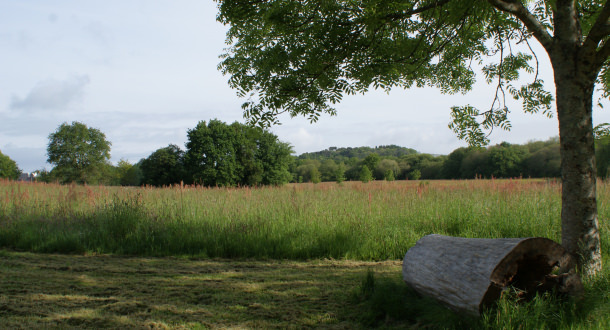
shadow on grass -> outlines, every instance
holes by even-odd
[[[515,292],[508,290],[494,306],[483,312],[480,318],[455,313],[447,309],[435,301],[422,297],[406,286],[398,276],[377,276],[370,268],[366,275],[361,277],[361,284],[352,297],[359,302],[362,312],[358,321],[365,326],[386,328],[401,327],[405,325],[414,328],[453,329],[610,329],[610,276],[604,275],[588,281],[585,297],[577,300],[549,292],[537,296],[530,301],[521,301]]]
[[[588,283],[585,301],[575,303],[556,300],[550,296],[540,297],[528,304],[517,304],[509,298],[500,301],[499,305],[478,319],[456,314],[433,301],[420,297],[404,285],[401,278],[401,265],[400,261],[366,262],[328,260],[298,261],[274,260],[259,261],[216,259],[157,258],[37,254],[0,251],[0,322],[4,327],[45,328],[176,328],[180,327],[193,328],[226,327],[243,328],[386,328],[478,329],[517,328],[577,329],[602,328],[607,325],[610,312],[610,286],[607,275]]]
[[[381,263],[323,260],[302,262],[292,261],[202,260],[179,258],[154,258],[37,254],[3,251],[0,255],[0,286],[0,323],[7,327],[44,328],[138,328],[142,327],[165,328],[185,327],[190,328],[226,327],[249,328],[299,328],[316,327],[367,328],[371,325],[360,318],[367,307],[351,298],[367,268],[374,268],[379,277],[392,276],[401,271],[399,262],[385,262]],[[403,327],[409,324],[396,323]]]

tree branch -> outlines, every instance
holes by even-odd
[[[608,20],[610,17],[610,2],[606,2],[602,10],[596,20],[590,31],[588,36],[587,36],[583,46],[586,47],[590,47],[597,48],[602,39],[610,34],[610,26]]]
[[[489,3],[496,8],[504,12],[510,13],[520,20],[549,53],[553,42],[553,38],[546,30],[544,26],[535,16],[531,14],[521,1],[511,0],[488,0]]]
[[[597,51],[595,64],[597,69],[601,68],[606,62],[610,56],[610,40],[607,40],[599,50]]]
[[[435,2],[428,5],[412,9],[411,10],[399,13],[390,14],[386,16],[386,18],[391,19],[399,19],[408,17],[425,12],[426,11],[440,7],[450,2],[452,0],[439,0]]]

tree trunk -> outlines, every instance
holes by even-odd
[[[598,228],[596,197],[596,172],[594,142],[592,118],[592,103],[595,80],[598,74],[594,67],[592,55],[584,53],[583,49],[579,47],[571,47],[559,43],[550,54],[553,66],[556,89],[556,101],[559,125],[562,180],[562,210],[561,214],[562,232],[562,244],[577,260],[578,266],[585,274],[592,275],[600,271],[602,266],[600,239]]]
[[[472,239],[434,235],[429,235],[422,238],[406,253],[403,263],[403,280],[418,293],[435,299],[452,309],[474,315],[479,315],[482,310],[495,302],[501,295],[502,291],[511,286],[521,290],[523,299],[532,297],[538,292],[555,289],[560,292],[578,296],[583,290],[579,275],[575,271],[576,262],[562,246],[546,238]]]

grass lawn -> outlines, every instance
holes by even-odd
[[[610,212],[610,182],[599,182],[598,199],[604,269],[598,277],[585,279],[585,297],[580,301],[560,300],[551,294],[539,297],[528,303],[517,303],[509,291],[496,307],[477,319],[456,314],[432,301],[415,295],[401,280],[401,258],[419,238],[432,233],[463,237],[546,237],[560,242],[560,183],[552,180],[500,180],[373,182],[365,184],[359,182],[312,184],[293,184],[280,187],[244,188],[210,188],[179,186],[159,189],[28,184],[0,180],[0,328],[329,328],[528,329],[610,329],[610,242],[608,235]]]
[[[375,262],[320,260],[302,262],[275,260],[262,261],[214,259],[210,260],[194,260],[183,258],[150,258],[97,255],[67,255],[20,253],[0,250],[0,322],[3,328],[138,328],[142,327],[151,328],[302,328],[306,327],[361,328],[372,326],[379,320],[386,326],[408,326],[407,320],[392,320],[384,315],[381,321],[372,315],[362,290],[362,283],[369,271],[374,271],[376,281],[400,282],[400,261]]]

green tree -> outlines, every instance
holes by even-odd
[[[390,173],[393,181],[400,170],[398,162],[392,159],[381,159],[377,165],[374,172],[375,179],[383,179],[387,180],[388,176],[388,172],[392,172]]]
[[[237,155],[235,147],[239,145],[239,141],[235,141],[236,135],[232,128],[223,122],[216,119],[207,122],[203,121],[199,122],[197,126],[187,132],[188,141],[186,145],[187,149],[185,157],[185,163],[190,173],[192,181],[196,183],[208,186],[232,186],[237,184],[238,180],[238,171]]]
[[[524,168],[524,176],[529,177],[536,177],[540,178],[545,177],[549,178],[554,177],[556,178],[561,177],[561,171],[560,164],[561,160],[559,139],[556,136],[545,141],[530,141],[523,146],[527,149],[527,155],[523,162]]]
[[[413,180],[417,180],[421,178],[428,179],[435,179],[440,178],[442,165],[444,158],[435,156],[428,154],[409,154],[411,155],[403,156],[400,160],[399,167],[401,171],[400,177],[403,178]]]
[[[52,177],[51,176],[49,171],[43,168],[43,169],[36,170],[33,172],[36,178],[36,180],[37,182],[41,182],[50,183],[54,181]]]
[[[448,179],[459,179],[463,178],[461,175],[461,169],[463,160],[468,152],[468,148],[458,148],[450,153],[447,158],[443,165],[442,170],[442,174],[443,178]]]
[[[482,148],[478,149],[474,149],[467,153],[462,162],[461,170],[461,178],[472,179],[479,177],[491,177],[491,173],[492,171],[489,167],[490,162],[488,160],[488,151]]]
[[[371,153],[364,158],[362,162],[363,165],[367,166],[368,169],[372,171],[375,170],[380,161],[381,160],[379,155],[375,153]]]
[[[141,160],[138,166],[142,176],[141,181],[142,184],[157,186],[168,186],[173,184],[177,184],[184,180],[185,176],[184,159],[184,151],[176,145],[171,144],[166,147],[158,149],[146,158]],[[136,173],[131,173],[131,175],[137,175],[137,171]],[[130,178],[135,181],[136,178]]]
[[[421,177],[421,171],[418,169],[413,169],[409,174],[408,178],[411,180],[419,180]]]
[[[505,93],[522,101],[525,112],[541,112],[550,116],[553,95],[544,89],[544,82],[535,73],[532,80],[520,85],[521,72],[535,72],[538,60],[548,56],[554,71],[555,93],[562,162],[562,245],[577,258],[579,265],[592,274],[601,270],[601,252],[595,191],[596,176],[592,117],[593,93],[597,82],[608,94],[610,90],[610,49],[608,21],[610,14],[610,4],[603,0],[579,1],[569,0],[434,0],[414,1],[396,0],[346,1],[293,1],[279,0],[259,1],[219,0],[218,20],[231,26],[227,34],[228,50],[220,66],[223,73],[231,75],[228,83],[249,100],[243,106],[245,115],[249,120],[266,124],[276,123],[278,114],[287,112],[292,116],[303,115],[315,122],[322,113],[336,114],[331,105],[340,102],[344,94],[365,93],[372,87],[385,89],[435,86],[445,93],[467,92],[472,88],[476,77],[472,63],[485,64],[482,71],[486,81],[498,85],[489,110],[481,111],[471,105],[451,108],[453,121],[450,127],[462,138],[473,144],[488,143],[486,131],[498,127],[510,129]],[[534,56],[533,52],[520,52],[513,46],[521,42],[529,51],[532,38],[538,41],[546,55]],[[485,59],[498,62],[484,63]]]
[[[327,159],[323,161],[322,161],[320,166],[319,169],[321,176],[321,180],[326,182],[329,181],[334,181],[336,178],[336,173],[338,169],[338,166],[333,159]]]
[[[344,173],[345,175],[346,180],[354,181],[358,181],[359,179],[360,172],[361,168],[358,164],[358,162],[349,165]]]
[[[61,124],[55,132],[49,135],[49,143],[47,148],[48,162],[55,165],[52,171],[51,175],[59,181],[63,183],[75,182],[78,183],[98,183],[103,181],[107,165],[110,158],[110,149],[111,143],[106,140],[105,134],[98,129],[94,128],[89,128],[84,124],[76,121],[69,124],[65,123]]]
[[[309,173],[309,177],[311,182],[315,184],[320,183],[321,181],[321,175],[317,167],[312,167]]]
[[[362,165],[359,176],[359,180],[365,183],[369,182],[369,181],[373,180],[372,172],[370,170],[367,165]]]
[[[297,175],[302,179],[298,182],[310,182],[317,183],[321,182],[321,174],[319,170],[319,166],[320,162],[316,160],[308,160],[303,163],[296,168]]]
[[[346,180],[345,176],[346,168],[344,163],[342,162],[338,164],[336,169],[335,171],[334,178],[337,183],[341,183]]]
[[[290,181],[291,175],[289,171],[292,149],[287,143],[283,143],[273,134],[263,129],[246,125],[236,122],[230,125],[215,119],[208,122],[202,121],[193,129],[188,131],[187,150],[185,156],[185,165],[189,173],[189,179],[193,182],[209,186],[264,185],[278,185]]]
[[[394,172],[391,170],[387,170],[384,175],[384,180],[389,181],[394,181],[395,179]]]
[[[420,164],[421,178],[424,179],[442,179],[442,168],[447,156],[438,156],[428,155],[431,157],[423,160]]]
[[[117,164],[116,169],[118,176],[119,180],[119,184],[123,186],[140,186],[142,179],[142,172],[140,168],[139,164],[132,164],[125,160],[121,159]]]
[[[489,166],[491,170],[491,175],[500,178],[505,178],[518,177],[522,175],[524,171],[523,170],[522,164],[527,154],[527,149],[520,146],[515,146],[505,142],[493,147],[488,150],[489,153],[488,160],[490,162]]]
[[[280,185],[289,182],[291,178],[289,170],[289,166],[292,161],[291,155],[293,151],[291,146],[287,143],[281,142],[277,136],[265,130],[240,124],[246,127],[250,130],[257,132],[257,137],[255,146],[255,159],[262,164],[262,171],[261,180],[256,184],[271,185]],[[247,182],[242,182],[242,184],[247,184]]]
[[[15,180],[19,178],[21,171],[18,167],[16,162],[6,155],[4,155],[0,150],[0,178],[13,179]]]

